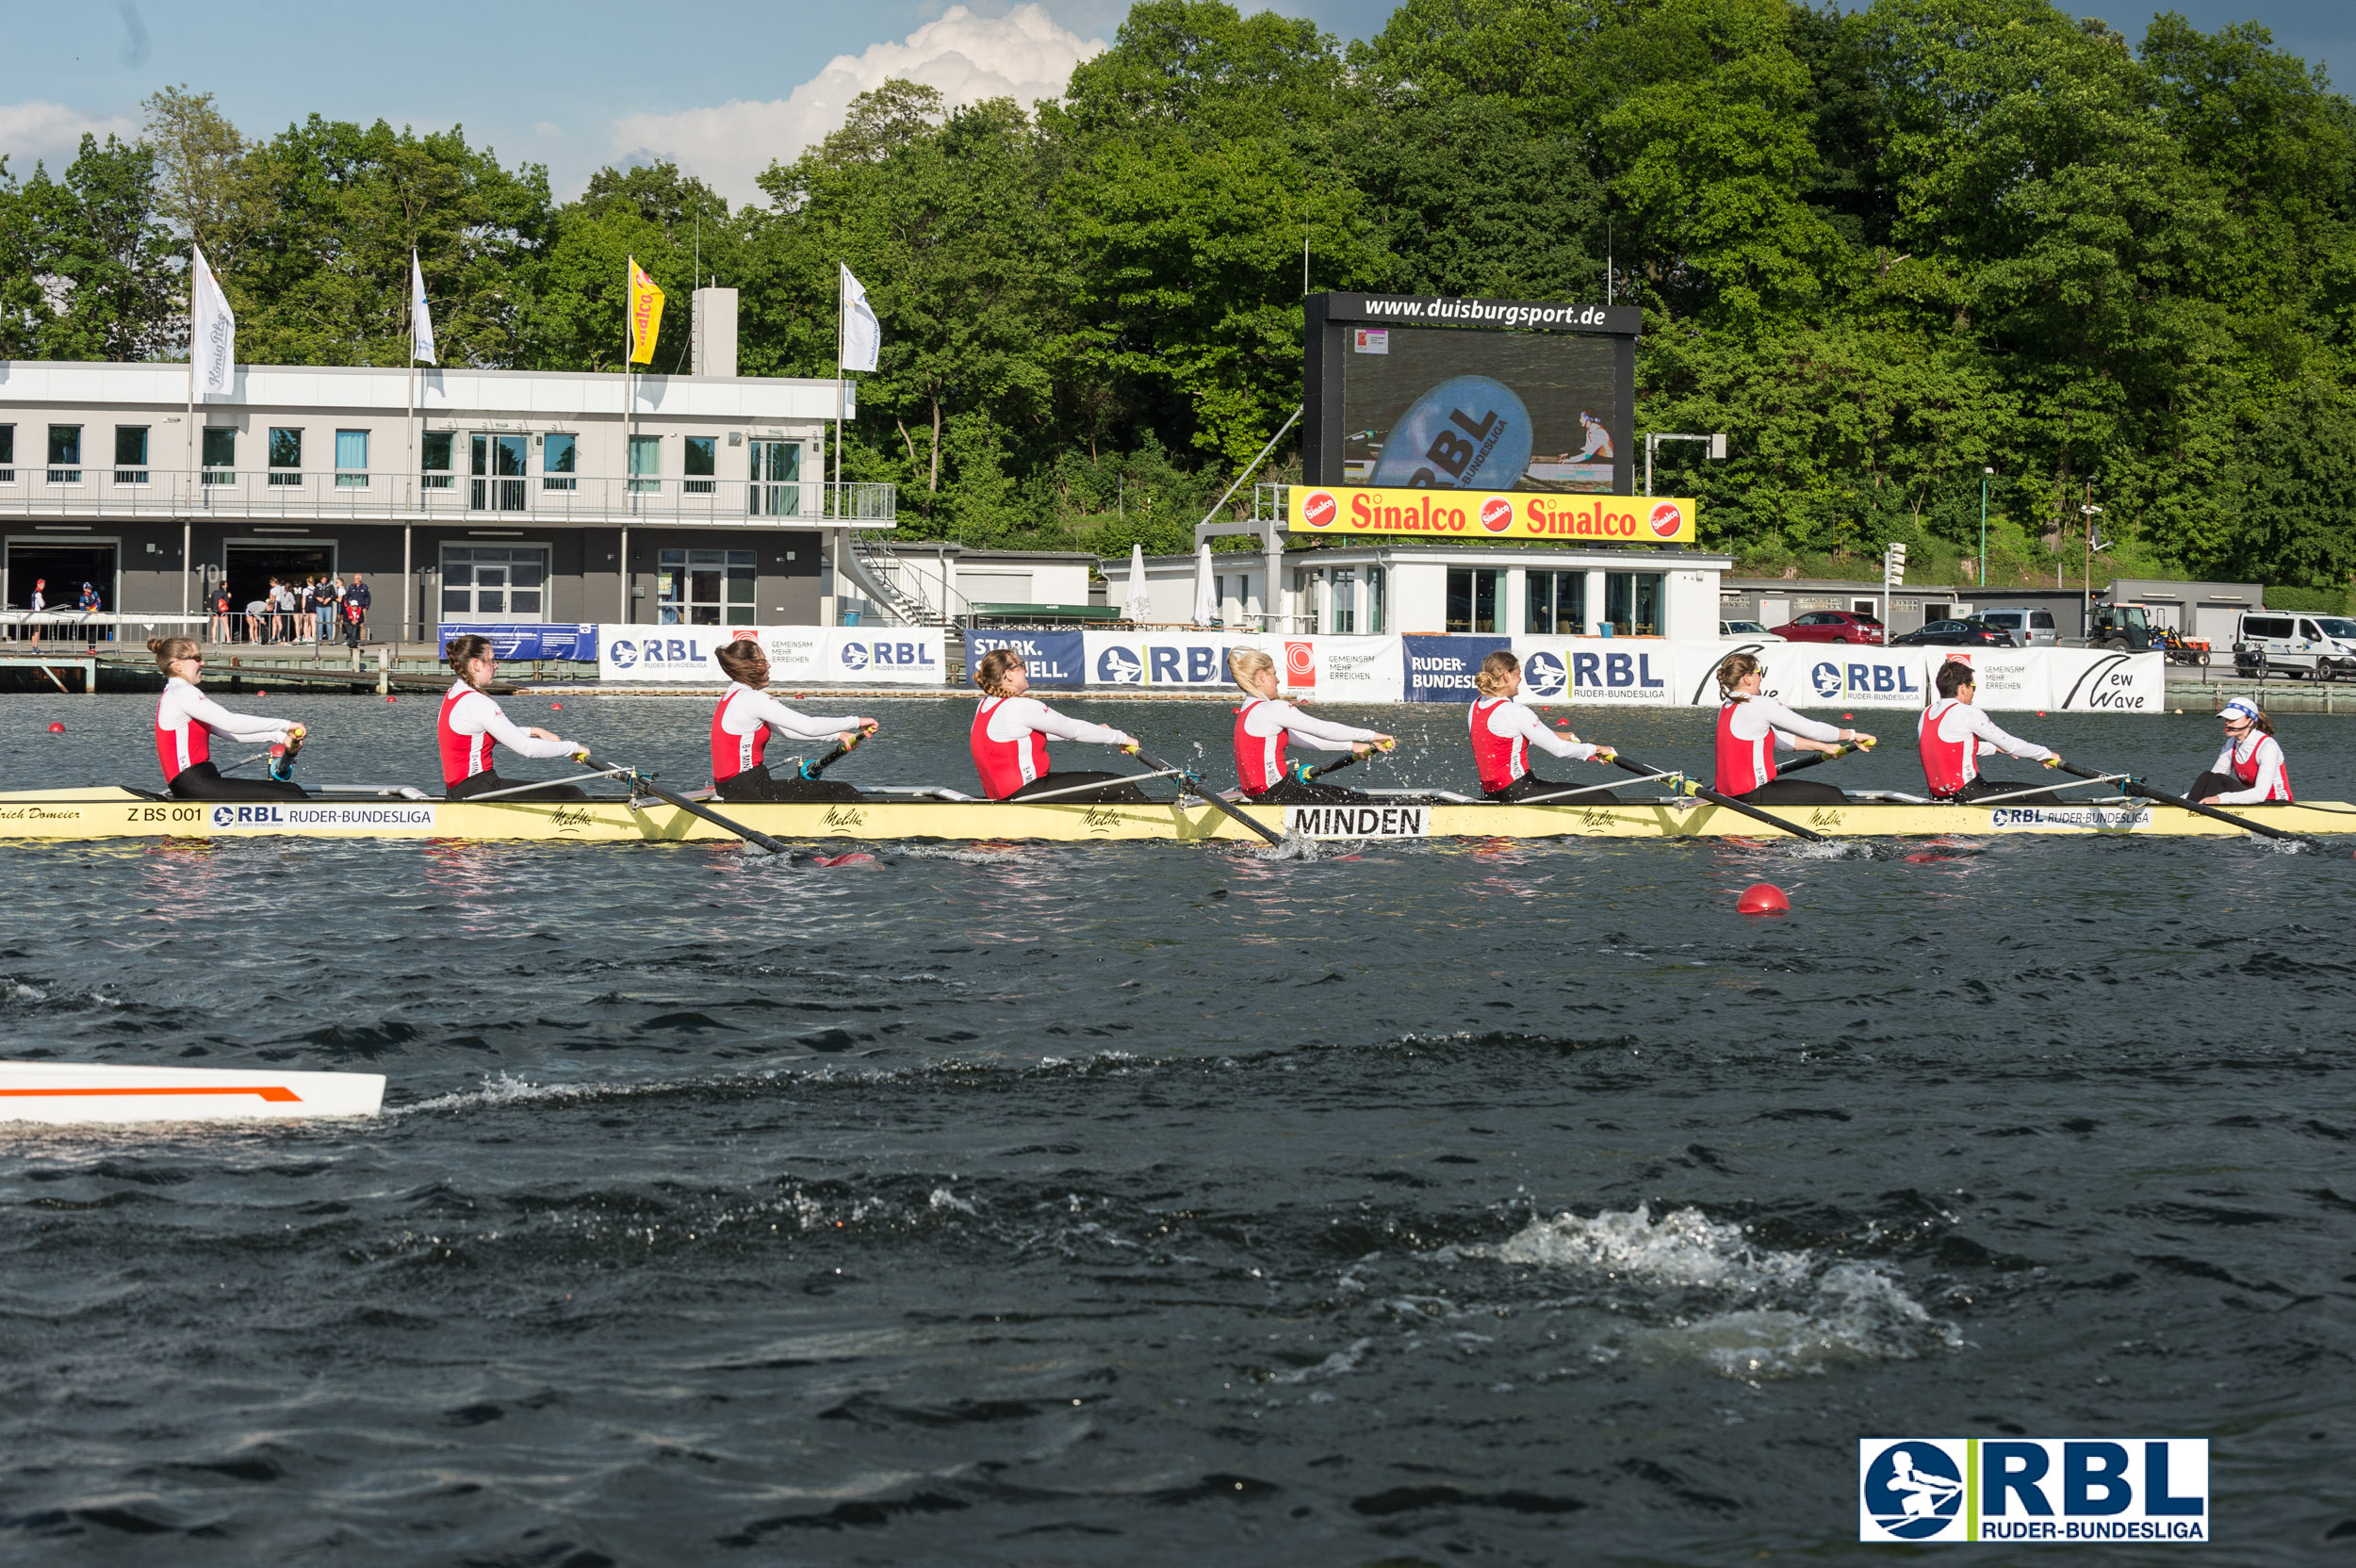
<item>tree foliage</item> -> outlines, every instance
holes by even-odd
[[[2253,24],[2205,31],[2167,13],[2135,41],[2040,0],[1873,0],[1857,9],[1784,0],[1402,0],[1373,37],[1346,46],[1307,21],[1209,0],[1137,0],[1109,50],[1078,67],[1055,101],[952,107],[932,89],[895,80],[861,97],[821,145],[775,163],[741,209],[669,165],[602,171],[576,201],[554,203],[544,173],[441,132],[311,119],[254,140],[185,86],[155,94],[139,141],[88,141],[62,173],[0,165],[0,354],[132,358],[172,353],[185,333],[185,242],[203,243],[238,308],[246,357],[304,363],[400,363],[409,250],[421,254],[446,361],[615,370],[628,256],[672,294],[657,370],[683,369],[691,289],[712,277],[741,288],[740,366],[747,375],[832,375],[839,267],[861,278],[886,329],[880,370],[863,379],[845,468],[904,486],[903,527],[923,536],[1186,547],[1187,527],[1299,401],[1303,288],[1392,289],[1641,304],[1639,429],[1728,430],[1736,455],[1718,465],[1669,449],[1663,484],[1701,495],[1706,540],[1756,554],[1873,553],[1889,538],[1960,548],[1975,535],[1984,487],[2002,531],[2044,561],[2072,555],[2086,503],[2145,559],[2337,589],[2356,566],[2356,107]]]

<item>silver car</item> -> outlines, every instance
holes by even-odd
[[[2052,610],[2027,606],[1997,606],[1973,610],[1973,617],[2011,632],[2016,646],[2054,646],[2058,640],[2055,618]]]

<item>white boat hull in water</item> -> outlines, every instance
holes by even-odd
[[[0,1122],[32,1122],[64,1125],[114,1123],[283,1119],[376,1116],[381,1108],[385,1079],[380,1074],[109,1066],[69,1063],[0,1061]]]

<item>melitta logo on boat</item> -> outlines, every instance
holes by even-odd
[[[2207,1542],[2210,1445],[2202,1439],[1882,1439],[1858,1440],[1860,1542]]]
[[[209,824],[216,828],[242,827],[278,831],[432,830],[436,826],[436,803],[369,804],[366,803],[296,803],[217,804],[209,808]]]
[[[1429,807],[1417,806],[1335,805],[1286,807],[1285,832],[1316,840],[1418,839],[1429,837]]]
[[[1513,507],[1511,500],[1503,497],[1492,496],[1481,504],[1480,518],[1482,528],[1493,533],[1501,533],[1513,524]]]
[[[1317,490],[1310,493],[1302,503],[1301,516],[1306,526],[1316,529],[1330,528],[1337,518],[1338,507],[1334,497],[1329,491]]]

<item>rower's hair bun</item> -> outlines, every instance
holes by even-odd
[[[187,636],[151,637],[145,644],[158,670],[168,673],[172,664],[181,660],[197,658],[199,649],[195,642]]]
[[[167,640],[159,637],[152,637],[146,641],[146,648],[153,655],[160,655],[167,645]]]

